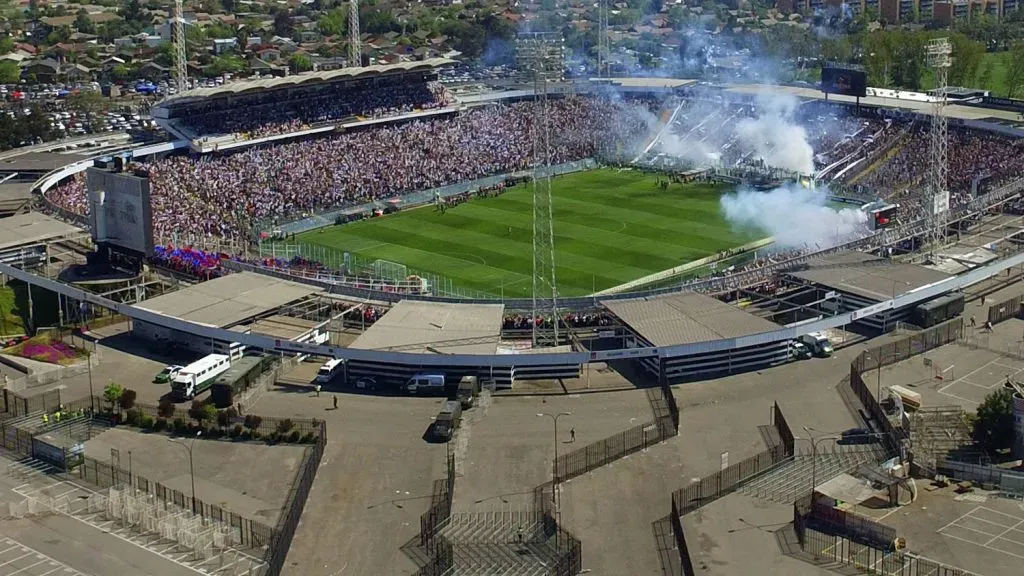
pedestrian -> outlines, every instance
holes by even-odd
[[[571,442],[575,442],[575,436],[576,434],[575,429],[573,426],[570,430],[570,436]]]
[[[975,327],[976,327],[976,319],[974,315],[973,314],[970,318],[970,324],[972,328]]]
[[[315,389],[316,397],[320,397],[321,388],[321,384],[317,383],[319,384],[316,384]]]
[[[522,526],[518,526],[520,527],[517,527],[517,542],[520,544],[524,543],[523,542],[523,530]]]
[[[333,409],[335,409],[335,411],[338,407],[338,401],[337,396],[334,396],[333,399]]]

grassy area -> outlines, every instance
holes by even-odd
[[[656,177],[635,172],[604,169],[558,177],[553,182],[556,273],[561,295],[581,295],[604,289],[764,237],[759,231],[733,231],[720,213],[719,198],[726,189],[714,183],[675,184],[663,191],[655,184]],[[410,272],[431,273],[450,278],[455,285],[510,297],[526,296],[532,291],[532,188],[519,186],[496,198],[475,199],[441,214],[430,207],[409,210],[381,218],[318,230],[299,236],[302,242],[344,250],[365,259],[383,259],[407,265]]]
[[[0,336],[25,334],[25,324],[28,320],[28,294],[27,285],[18,281],[11,281],[5,286],[0,287]],[[49,326],[56,325],[58,321],[58,303],[56,294],[47,290],[36,288],[32,291],[34,314],[36,326]]]

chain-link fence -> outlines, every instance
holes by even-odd
[[[845,566],[861,573],[908,576],[975,576],[974,574],[962,569],[942,564],[906,551],[894,551],[862,544],[839,535],[825,533],[809,528],[798,532],[798,539],[802,550],[811,555],[814,563],[842,573]]]

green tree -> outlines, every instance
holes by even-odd
[[[297,73],[309,71],[313,69],[313,64],[310,58],[305,54],[296,53],[291,56],[288,61],[290,71],[293,73]]]
[[[218,76],[226,73],[235,74],[243,71],[248,68],[248,63],[242,58],[235,54],[224,54],[219,56],[213,57],[209,65],[204,69],[204,73],[208,76]]]
[[[103,394],[105,401],[109,403],[112,411],[113,411],[124,391],[120,385],[113,382],[110,382],[104,389]]]
[[[974,41],[959,33],[955,33],[949,36],[953,48],[952,57],[952,64],[949,70],[949,84],[953,86],[968,86],[974,83],[985,48],[978,42]]]
[[[14,51],[15,41],[9,37],[0,38],[0,55],[6,54]]]
[[[990,58],[985,59],[978,77],[978,87],[984,90],[990,90],[994,72],[994,59]]]
[[[80,32],[84,34],[95,34],[96,29],[95,25],[89,17],[87,11],[84,9],[80,9],[77,14],[75,24],[75,28]]]
[[[1013,392],[1006,388],[999,388],[986,396],[985,400],[977,409],[977,417],[974,430],[974,439],[991,452],[1003,450],[1011,446],[1014,434],[1014,426],[1012,410],[1012,404]]]
[[[325,12],[318,21],[319,28],[321,33],[328,36],[333,36],[341,34],[347,29],[347,11],[338,8]]]
[[[90,113],[100,112],[104,107],[104,101],[103,97],[99,92],[90,90],[81,90],[77,92],[70,94],[67,98],[68,107],[72,109]]]
[[[133,73],[132,68],[125,64],[118,64],[112,68],[112,74],[115,79],[121,81],[127,80],[131,78]]]
[[[19,81],[21,70],[16,62],[8,60],[2,60],[0,63],[0,84],[15,84]]]
[[[1013,98],[1019,91],[1024,90],[1024,42],[1017,42],[1008,53],[1003,55],[1003,61],[1006,69],[1005,82],[1008,98]]]
[[[129,410],[134,407],[137,396],[136,391],[129,389],[124,389],[118,399],[119,408],[123,410]]]
[[[283,37],[290,37],[293,30],[291,16],[287,10],[280,10],[275,16],[273,22],[274,33],[278,36]]]

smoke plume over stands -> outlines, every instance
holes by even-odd
[[[735,132],[743,146],[752,149],[755,155],[771,166],[797,171],[802,174],[810,174],[814,172],[813,150],[809,142],[806,130],[794,122],[794,113],[798,105],[796,98],[785,96],[760,97],[757,108],[758,115],[754,118],[745,118],[738,121]]]
[[[793,183],[768,192],[763,192],[745,189],[723,195],[719,201],[724,215],[733,227],[744,229],[757,228],[775,237],[777,247],[783,249],[826,248],[851,239],[862,237],[869,232],[867,214],[859,209],[849,208],[834,210],[826,205],[827,192],[820,190],[809,190],[797,184]]]

